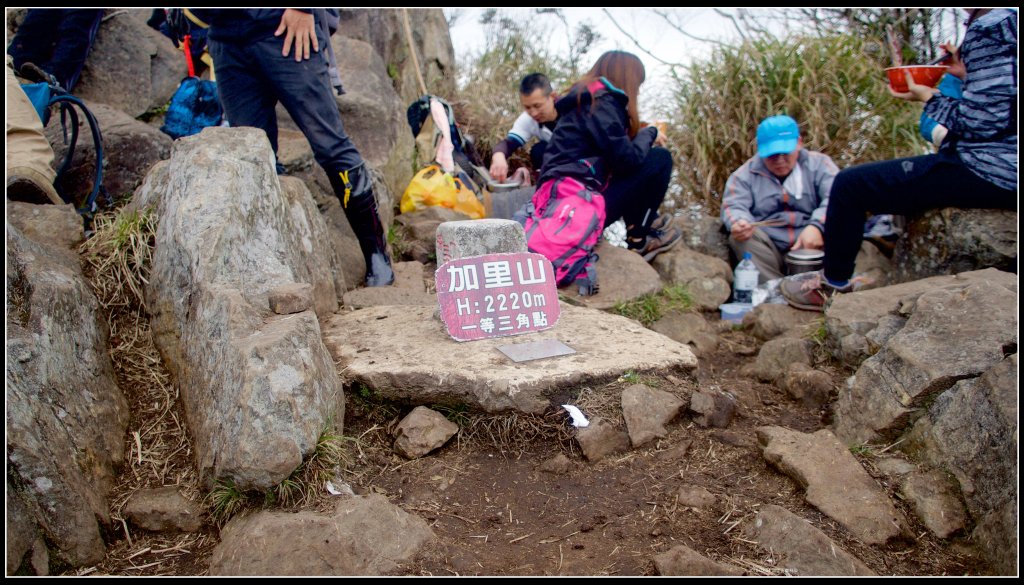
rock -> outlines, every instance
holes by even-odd
[[[692,443],[692,440],[684,440],[679,443],[663,451],[659,452],[656,456],[658,460],[665,461],[680,461],[686,457]]]
[[[910,462],[898,457],[879,457],[874,460],[875,469],[888,476],[897,477],[906,475],[916,470],[917,466]]]
[[[879,248],[876,244],[868,240],[863,240],[859,251],[855,259],[854,274],[866,279],[865,285],[871,288],[886,286],[891,283],[893,269],[892,262]]]
[[[541,464],[540,469],[542,472],[549,473],[556,475],[563,475],[569,472],[572,467],[572,462],[567,456],[562,453],[558,453],[552,458],[547,460]]]
[[[333,316],[324,327],[324,340],[342,371],[354,383],[364,383],[386,399],[416,404],[461,403],[492,413],[512,410],[541,414],[551,403],[545,393],[574,384],[585,384],[617,379],[624,372],[656,372],[692,371],[696,366],[696,360],[689,348],[641,326],[633,320],[591,309],[576,307],[562,303],[560,319],[554,328],[529,335],[529,341],[559,340],[577,351],[574,355],[517,363],[504,359],[495,347],[510,343],[508,338],[485,339],[462,345],[449,337],[441,323],[433,318],[435,307],[408,307],[399,312],[385,307],[369,308]]]
[[[578,304],[595,309],[608,310],[614,308],[616,304],[637,299],[646,295],[658,293],[662,288],[663,284],[657,272],[635,252],[609,244],[603,238],[595,250],[601,260],[596,264],[598,279],[599,293],[589,296],[579,296],[577,288],[570,285],[559,292]]]
[[[802,402],[807,408],[818,409],[830,401],[833,385],[831,376],[824,372],[815,370],[800,362],[792,363],[783,380],[781,386],[791,397]]]
[[[175,140],[171,161],[151,174],[136,195],[139,207],[153,206],[159,221],[147,296],[154,340],[182,392],[201,479],[209,485],[217,479],[231,479],[239,489],[268,489],[288,477],[315,448],[318,436],[333,420],[337,429],[343,419],[342,387],[331,358],[323,344],[317,315],[325,316],[337,309],[336,271],[326,226],[302,182],[288,178],[278,179],[266,134],[254,128],[207,128],[198,135]],[[299,282],[312,284],[314,311],[281,316],[269,311],[268,293],[278,287]]]
[[[391,224],[391,211],[398,203],[413,174],[413,140],[406,117],[407,104],[397,95],[389,77],[385,63],[369,43],[335,34],[331,40],[337,60],[339,74],[344,84],[345,94],[336,98],[345,129],[365,160],[382,175],[384,185],[391,194],[380,208],[384,215],[382,222],[385,227]]]
[[[79,81],[73,93],[87,103],[99,102],[107,104],[134,118],[168,103],[181,81],[187,74],[187,66],[182,55],[168,38],[144,24],[152,10],[146,9],[112,11],[99,28],[93,45],[88,55]],[[105,139],[107,129],[101,128]],[[140,169],[141,174],[148,169]]]
[[[841,392],[835,407],[835,433],[847,444],[896,439],[913,420],[921,408],[962,378],[976,376],[1003,359],[1004,348],[1017,345],[1017,292],[993,283],[976,283],[959,290],[941,289],[923,293],[917,300],[912,314],[904,327],[890,338],[884,347],[860,366],[847,391]]]
[[[417,306],[428,307],[436,309],[438,304],[436,295],[407,288],[391,287],[368,287],[356,289],[345,293],[343,297],[344,306],[351,309],[364,309],[370,307],[393,306]]]
[[[809,366],[813,363],[812,351],[813,342],[806,339],[790,337],[781,337],[765,342],[761,349],[752,368],[754,375],[760,380],[766,382],[774,382],[782,378],[794,363],[799,363]]]
[[[436,240],[436,258],[439,265],[450,260],[495,253],[510,253],[527,252],[526,238],[522,226],[516,221],[500,219],[484,219],[480,220],[455,221],[442,223],[438,226]]]
[[[852,344],[849,338],[863,338],[880,326],[881,321],[887,317],[902,317],[904,321],[912,312],[918,298],[925,292],[938,289],[961,290],[974,283],[990,283],[1017,292],[1017,275],[992,269],[986,269],[949,276],[939,276],[876,289],[837,296],[825,312],[827,336],[826,340],[829,350],[839,359],[848,365],[856,367],[871,354],[867,352],[868,343],[863,339]],[[856,349],[861,355],[849,355],[843,353],[848,345]],[[894,323],[890,321],[882,327],[890,330]]]
[[[56,561],[76,568],[101,561],[106,553],[102,532],[110,523],[108,496],[115,482],[115,470],[124,462],[124,436],[129,417],[128,404],[117,384],[109,354],[108,331],[93,290],[83,275],[78,254],[67,246],[81,237],[82,222],[71,206],[61,206],[37,214],[22,208],[31,204],[7,202],[7,209],[14,211],[6,221],[6,376],[5,393],[8,503],[18,500],[16,525],[27,525],[45,537]],[[29,239],[18,225],[53,220],[49,233],[40,225],[27,229],[37,240]],[[12,550],[19,562],[27,550]],[[71,233],[53,233],[61,228],[69,228]],[[47,551],[34,551],[37,558]]]
[[[39,528],[24,500],[24,495],[15,490],[8,481],[5,486],[6,536],[6,575],[13,575],[23,563],[28,553],[32,552],[34,543],[38,543],[38,536]]]
[[[393,268],[395,275],[395,281],[390,287],[424,293],[428,292],[424,278],[428,277],[425,273],[425,265],[417,261],[409,261],[407,262],[393,262]],[[433,282],[433,270],[429,275],[430,281]]]
[[[231,519],[221,533],[221,541],[214,550],[210,562],[209,575],[286,575],[311,576],[382,575],[409,561],[426,545],[434,541],[435,537],[423,519],[409,514],[379,495],[338,499],[332,515],[305,510],[297,513],[270,511],[263,511]]]
[[[694,305],[697,309],[705,311],[714,311],[718,309],[720,305],[728,301],[731,295],[731,290],[730,286],[726,280],[721,278],[704,278],[691,280],[687,284],[687,288],[693,300]]]
[[[394,450],[408,459],[413,459],[421,457],[444,445],[459,429],[457,425],[449,421],[440,413],[423,406],[418,406],[406,416],[402,420],[396,428]]]
[[[678,490],[676,499],[677,503],[683,506],[700,509],[707,508],[714,505],[717,500],[716,496],[701,486],[684,485]]]
[[[756,432],[766,460],[807,490],[805,496],[807,501],[848,529],[855,537],[869,544],[883,544],[900,535],[906,523],[884,492],[829,430],[824,429],[812,434],[801,433],[780,427],[759,427]]]
[[[307,283],[288,283],[275,288],[268,292],[268,302],[271,310],[280,315],[285,315],[297,313],[310,309],[313,303],[313,290],[311,285]]]
[[[727,427],[731,422],[736,410],[736,399],[730,394],[721,390],[709,391],[694,391],[691,397],[689,410],[696,415],[693,420],[700,426],[706,428],[710,427],[721,428]]]
[[[6,220],[18,229],[25,238],[41,244],[54,247],[66,255],[78,248],[85,238],[82,220],[71,205],[39,205],[13,201],[6,201]]]
[[[699,357],[714,351],[718,346],[719,340],[703,316],[698,313],[680,313],[676,311],[672,311],[652,325],[651,329],[681,343],[692,345],[695,354]]]
[[[612,454],[623,452],[629,449],[629,439],[627,434],[614,426],[611,422],[595,416],[590,422],[589,426],[579,429],[576,434],[576,439],[580,446],[584,456],[590,462],[597,462]]]
[[[797,337],[807,337],[806,332],[820,317],[813,312],[796,309],[787,305],[768,303],[762,303],[754,308],[743,317],[743,325],[753,336],[766,341],[791,332]]]
[[[200,505],[184,497],[175,485],[149,489],[142,489],[133,494],[125,505],[124,512],[126,516],[134,525],[153,532],[196,532],[201,528],[203,511]]]
[[[963,506],[955,493],[956,489],[945,475],[937,471],[925,472],[915,471],[906,476],[900,485],[901,493],[911,504],[918,516],[929,530],[940,538],[948,538],[963,531],[968,522]]]
[[[940,395],[916,423],[907,437],[905,448],[934,466],[948,470],[956,477],[970,513],[977,523],[972,536],[1000,574],[1015,574],[1017,566],[1017,551],[1018,403],[1017,386],[1019,378],[1018,354],[1014,353],[977,378],[961,380],[948,391]]]
[[[751,437],[727,430],[717,430],[710,433],[713,438],[721,443],[737,447],[746,448],[757,447],[756,441]]]
[[[729,252],[725,234],[718,231],[723,227],[720,218],[704,216],[696,222],[685,216],[676,216],[673,223],[684,232],[681,244],[655,258],[652,263],[667,282],[685,282],[698,275],[703,277],[718,276],[732,284],[732,269],[729,263]],[[692,246],[694,234],[703,239],[703,244],[696,246]]]
[[[738,576],[744,573],[737,568],[708,559],[684,545],[677,545],[671,549],[656,556],[654,560],[656,572],[662,576]]]
[[[171,138],[157,129],[109,105],[88,101],[87,106],[94,114],[100,127],[104,154],[103,186],[111,197],[120,198],[131,195],[155,164],[170,157],[172,142]],[[84,201],[93,188],[96,172],[96,151],[87,122],[83,117],[79,122],[80,133],[71,164],[60,182],[60,187],[78,200]],[[46,136],[54,150],[56,166],[60,164],[67,150],[64,140],[62,126],[56,118],[45,129]]]
[[[721,259],[696,252],[680,245],[654,258],[651,264],[665,283],[685,285],[692,298],[697,309],[710,311],[717,310],[719,305],[727,301],[731,295],[732,272],[728,264]]]
[[[621,407],[632,446],[637,448],[655,439],[667,436],[667,431],[664,426],[673,420],[686,405],[685,401],[671,393],[647,387],[641,384],[635,384],[626,388],[621,394]]]
[[[445,222],[454,222],[468,220],[468,216],[444,207],[433,206],[423,210],[399,214],[395,219],[403,234],[403,239],[408,247],[407,255],[417,261],[427,263],[436,261],[436,233],[439,225]]]
[[[340,9],[339,34],[364,41],[372,45],[387,67],[388,75],[403,104],[410,104],[422,95],[417,79],[416,62],[428,88],[438,96],[455,96],[456,92],[454,71],[456,62],[445,16],[441,9],[419,8],[408,12],[417,59],[413,60],[404,30],[402,10],[388,9]]]
[[[1014,210],[943,208],[930,210],[915,218],[908,218],[905,235],[897,244],[893,258],[895,266],[895,277],[901,282],[920,279],[937,275],[959,273],[991,267],[1004,271],[1015,272],[1017,263],[1017,243],[1018,215]]]
[[[803,519],[777,505],[770,504],[760,507],[758,513],[743,524],[743,529],[746,539],[757,541],[757,546],[773,555],[781,555],[775,565],[793,576],[869,576],[876,575],[865,564],[843,549],[822,532]]]

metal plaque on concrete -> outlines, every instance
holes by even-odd
[[[444,263],[435,271],[435,281],[441,318],[450,336],[459,342],[531,333],[549,329],[557,323],[560,313],[557,291],[552,265],[544,256],[535,253],[521,252],[482,255],[459,258]]]
[[[558,340],[549,339],[516,344],[509,344],[497,346],[497,349],[515,362],[522,362],[558,356],[575,354],[577,351]]]

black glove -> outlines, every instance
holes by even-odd
[[[186,17],[184,9],[166,9],[167,17],[166,22],[167,30],[167,34],[174,43],[177,48],[182,40],[183,41],[185,36],[191,34],[191,21]]]

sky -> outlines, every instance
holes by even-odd
[[[609,8],[606,12],[600,8],[562,8],[571,29],[578,23],[587,19],[604,37],[587,55],[587,59],[594,60],[605,51],[618,49],[634,53],[643,60],[647,74],[647,80],[641,90],[640,111],[642,117],[649,113],[662,88],[667,87],[668,67],[661,62],[688,63],[690,59],[705,57],[710,54],[712,44],[695,40],[677,31],[651,8]],[[737,35],[731,23],[711,8],[672,8],[668,10],[685,31],[695,36],[722,41],[733,41]],[[452,12],[459,12],[455,24],[450,31],[454,49],[457,56],[478,52],[484,41],[483,28],[478,23],[482,8],[445,8],[445,14],[450,17]],[[565,54],[568,50],[565,33],[552,35],[552,49]],[[561,23],[553,16],[533,16],[545,19],[549,26],[561,33]],[[644,49],[639,48],[631,37],[639,41]],[[532,8],[506,10],[530,11]]]

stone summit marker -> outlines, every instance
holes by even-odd
[[[444,263],[435,271],[435,282],[441,318],[452,338],[459,342],[531,333],[552,328],[558,321],[560,310],[552,265],[543,255],[526,252],[488,254],[457,258]]]

